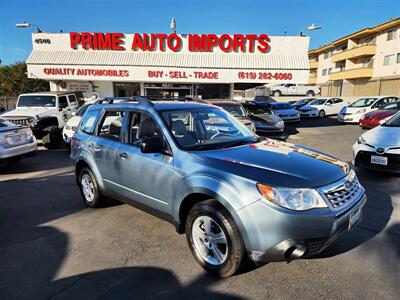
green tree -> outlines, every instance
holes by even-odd
[[[49,91],[49,84],[47,81],[39,79],[32,79],[27,77],[27,66],[25,62],[17,62],[16,64],[10,65],[0,66],[0,96],[17,97],[19,94],[26,93],[44,91]]]

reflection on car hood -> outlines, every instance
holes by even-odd
[[[294,109],[274,109],[272,110],[278,114],[297,114],[298,111]]]
[[[374,146],[395,147],[400,147],[400,128],[398,127],[378,126],[368,131],[362,135],[362,136],[367,143]]]
[[[345,176],[349,171],[349,165],[346,163],[324,154],[307,148],[276,140],[267,139],[259,143],[224,149],[206,151],[192,152],[196,157],[206,160],[201,163],[228,173],[232,173],[255,181],[260,182],[274,186],[305,188],[317,187],[329,184],[338,180]]]
[[[251,118],[254,121],[259,121],[263,122],[263,121],[269,124],[269,125],[273,125],[282,120],[279,116],[274,115],[270,114],[255,114],[257,115],[252,115]]]
[[[389,110],[381,110],[370,112],[364,115],[364,119],[369,120],[375,119],[376,120],[381,120],[393,115],[400,111],[395,109],[391,109]]]
[[[38,116],[41,117],[49,115],[54,115],[56,109],[54,107],[50,108],[40,107],[19,107],[15,109],[2,114],[2,117],[6,118],[17,117],[34,117]]]
[[[343,106],[342,112],[345,113],[355,113],[360,110],[366,109],[366,111],[370,110],[372,108],[370,107],[351,107],[345,106],[344,108]]]

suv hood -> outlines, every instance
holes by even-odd
[[[259,143],[224,149],[195,152],[191,153],[206,161],[201,163],[221,171],[228,172],[258,182],[279,187],[304,188],[313,188],[326,185],[339,180],[348,174],[349,170],[348,164],[335,158],[307,148],[276,140],[268,139]]]
[[[39,117],[43,117],[51,115],[51,116],[55,114],[56,108],[34,107],[19,107],[15,109],[2,114],[2,117],[8,118],[15,117],[32,117],[36,118],[37,116]]]
[[[381,120],[393,115],[400,111],[395,109],[391,109],[389,110],[381,110],[370,112],[364,115],[364,119],[367,120]]]
[[[251,125],[252,121],[249,117],[236,117],[236,119],[240,121],[242,124],[247,125],[245,126]]]
[[[298,112],[298,111],[292,108],[290,109],[276,109],[272,108],[273,111],[278,114],[297,114]]]
[[[360,110],[361,110],[365,109],[366,111],[364,113],[369,111],[371,108],[370,106],[366,107],[350,107],[346,106],[344,107],[343,107],[341,111],[342,113],[353,114]]]
[[[368,144],[370,144],[374,146],[391,147],[400,147],[400,127],[378,126],[368,131],[362,135],[362,136]]]

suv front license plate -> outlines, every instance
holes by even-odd
[[[351,213],[349,219],[349,223],[348,230],[351,230],[352,226],[353,228],[355,224],[360,221],[362,213],[362,212],[361,208],[358,208],[358,209]]]
[[[374,164],[383,165],[387,166],[388,164],[388,158],[384,156],[371,155],[371,163]]]

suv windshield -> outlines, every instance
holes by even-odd
[[[322,105],[328,100],[326,99],[316,99],[312,101],[308,104],[311,105]]]
[[[395,127],[400,127],[400,113],[399,113],[393,117],[383,124],[380,126]]]
[[[357,100],[348,106],[349,107],[368,107],[372,105],[377,99],[378,98],[362,98]]]
[[[217,149],[230,147],[248,143],[253,143],[258,141],[253,133],[234,118],[220,109],[211,107],[205,107],[203,108],[192,108],[177,110],[172,110],[162,111],[161,114],[168,128],[174,137],[178,145],[185,150],[194,150]]]
[[[56,97],[54,96],[48,96],[32,95],[26,96],[20,96],[19,99],[18,103],[18,107],[55,107],[56,101]]]
[[[245,117],[246,115],[245,111],[241,105],[229,104],[224,104],[218,105],[218,104],[216,105],[221,107],[236,117]]]

